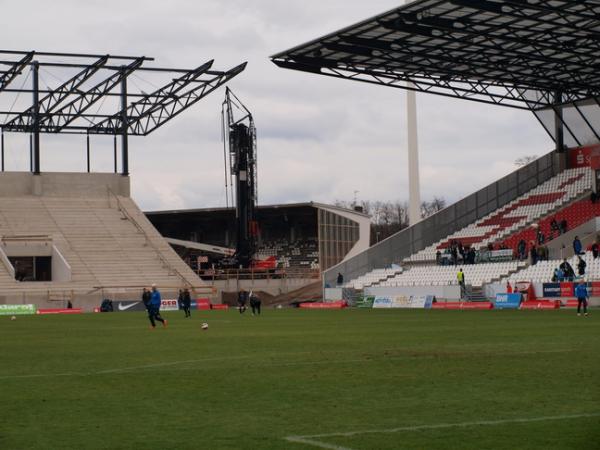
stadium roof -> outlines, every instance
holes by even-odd
[[[0,110],[0,127],[2,131],[36,133],[98,134],[111,135],[147,135],[243,71],[245,63],[225,71],[217,71],[212,68],[212,60],[191,69],[169,68],[144,65],[154,59],[142,56],[103,55],[5,50],[0,50],[0,106],[11,105],[9,110]],[[151,74],[163,74],[159,85],[149,82],[154,88],[149,92],[142,91],[133,79],[133,86],[127,86],[127,80],[133,76],[140,80],[140,73]],[[26,94],[24,102],[18,103],[20,94]],[[28,100],[32,93],[33,101]]]
[[[331,76],[530,110],[539,110],[591,99],[598,106],[597,98],[600,94],[600,0],[575,1],[567,0],[416,0],[410,3],[273,56],[272,61],[281,67]]]

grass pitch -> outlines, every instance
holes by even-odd
[[[360,450],[415,449],[600,449],[600,310],[592,311],[590,317],[577,317],[573,311],[491,311],[359,310],[329,311],[266,310],[260,318],[231,311],[194,311],[191,320],[176,312],[163,314],[169,319],[169,328],[150,330],[144,313],[127,313],[19,317],[15,322],[0,316],[0,449],[314,449]],[[209,331],[199,329],[202,322],[209,322]]]

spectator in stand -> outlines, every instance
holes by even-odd
[[[540,245],[537,250],[538,256],[538,261],[541,261],[546,260],[546,247],[541,245]]]
[[[340,273],[338,273],[337,280],[336,282],[338,286],[341,286],[343,284],[344,278],[342,274]]]
[[[490,252],[494,251],[494,247],[493,243],[489,242],[487,248],[489,252]]]
[[[564,273],[560,267],[555,269],[552,279],[552,282],[562,282],[564,279]]]
[[[462,262],[464,263],[466,262],[465,255],[465,249],[463,246],[461,241],[459,241],[458,244],[458,253],[460,254]]]
[[[595,259],[597,259],[599,254],[599,247],[597,242],[594,242],[594,243],[591,248],[593,257]]]
[[[476,256],[476,252],[474,248],[472,246],[469,250],[468,258],[470,264],[475,264]]]
[[[513,292],[513,290],[511,285],[509,281],[507,281],[507,283],[506,290],[508,294],[514,293]]]
[[[439,265],[441,264],[441,251],[438,249],[436,253],[436,264]]]
[[[575,255],[579,255],[583,254],[582,249],[582,244],[578,236],[575,236],[574,240],[573,241],[573,248]]]
[[[521,239],[518,244],[517,251],[518,249],[518,258],[519,260],[523,260],[525,259],[527,254],[526,249],[526,244],[525,240]]]
[[[561,233],[563,234],[567,232],[568,228],[567,224],[567,220],[565,219],[563,219],[560,224]]]
[[[578,269],[578,274],[580,277],[586,274],[585,273],[585,272],[587,264],[586,264],[585,260],[580,257],[582,256],[578,256],[578,261],[577,265]]]
[[[457,245],[453,245],[451,249],[451,251],[452,261],[453,265],[457,265],[458,257],[458,250],[456,246]]]
[[[545,237],[538,225],[537,236],[537,241],[538,245],[540,245],[544,244],[545,240]]]
[[[555,233],[560,234],[560,230],[559,225],[556,219],[557,218],[553,218],[551,222],[551,231],[553,232],[557,232]]]
[[[572,267],[569,263],[566,258],[565,258],[559,267],[562,271],[564,275],[563,278],[564,279],[568,281],[572,281],[575,275],[574,271]]]
[[[532,243],[530,251],[531,263],[531,265],[536,265],[538,261],[538,254],[537,249],[534,243]]]
[[[584,280],[580,280],[579,284],[575,287],[575,295],[577,298],[578,302],[577,315],[580,316],[581,314],[581,306],[583,305],[584,316],[588,316],[587,310],[587,306],[589,295]]]
[[[598,194],[594,191],[593,190],[590,196],[590,200],[592,204],[595,204],[597,202],[598,198]]]

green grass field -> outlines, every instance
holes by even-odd
[[[489,311],[361,310],[327,311],[266,310],[261,317],[241,316],[234,310],[197,312],[188,320],[180,313],[166,313],[170,327],[150,330],[144,313],[91,314],[76,316],[21,316],[15,322],[0,316],[0,449],[314,449],[360,450],[415,449],[600,449],[600,310],[592,311],[590,317],[577,317],[573,311]],[[205,320],[211,327],[204,333],[199,326]]]

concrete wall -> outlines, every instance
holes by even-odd
[[[242,289],[249,291],[251,290],[262,291],[275,296],[285,294],[316,282],[317,280],[313,278],[307,279],[275,279],[239,280],[234,279],[226,280],[218,280],[214,282],[214,286],[217,291],[215,297],[220,301],[222,292],[237,292]]]
[[[0,172],[0,196],[7,197],[15,197],[32,195],[54,197],[95,197],[107,195],[107,188],[111,189],[114,194],[130,197],[130,178],[119,174],[105,173],[43,173],[37,176],[27,172]]]
[[[72,280],[72,270],[69,264],[60,252],[56,247],[57,246],[52,246],[52,282],[68,282]]]
[[[571,230],[547,243],[549,251],[549,259],[556,259],[569,258],[574,255],[574,252],[572,244],[575,236],[578,236],[582,242],[584,250],[589,245],[593,243],[600,228],[600,218],[595,218]],[[564,244],[564,249],[562,248]]]
[[[2,241],[2,246],[5,254],[9,257],[23,257],[46,256],[53,256],[53,247],[52,240],[50,239],[42,241],[36,240],[28,241],[24,240],[12,241]]]
[[[421,286],[399,287],[369,287],[364,289],[364,296],[404,296],[408,297],[413,296],[423,296],[432,295],[439,299],[456,300],[461,298],[460,293],[460,287],[456,285],[448,285],[444,286]]]

